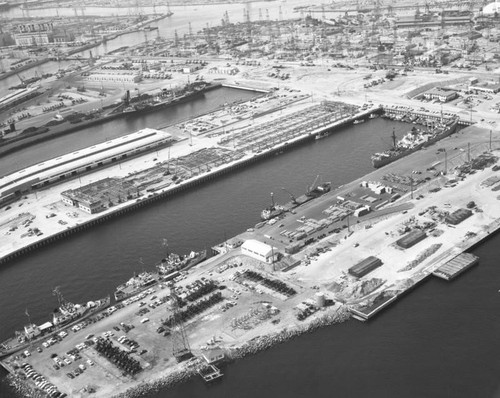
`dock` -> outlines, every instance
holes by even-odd
[[[223,373],[216,366],[212,365],[208,365],[208,366],[203,367],[198,370],[198,373],[203,379],[206,383],[210,383],[215,381],[223,377]]]
[[[443,279],[449,281],[453,279],[471,267],[475,265],[479,262],[479,258],[473,254],[469,253],[462,253],[444,264],[431,273],[435,276]]]

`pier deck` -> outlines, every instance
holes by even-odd
[[[210,383],[214,381],[223,377],[223,373],[216,366],[212,365],[208,365],[207,367],[202,368],[198,370],[198,373],[206,383]]]

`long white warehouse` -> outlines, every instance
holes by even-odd
[[[55,183],[121,160],[168,145],[172,142],[172,136],[168,133],[156,129],[146,128],[137,132],[127,135],[48,160],[13,173],[0,178],[0,205],[5,204],[26,192]]]

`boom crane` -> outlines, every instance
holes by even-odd
[[[317,184],[319,179],[320,179],[320,175],[317,175],[317,176],[312,185],[307,188],[306,196],[311,197],[317,197],[322,195],[325,193],[330,191],[331,187],[331,182],[322,182],[322,180],[320,184]]]
[[[25,82],[23,78],[17,73],[16,74],[17,78],[18,77],[22,84],[25,84]]]
[[[293,194],[283,187],[281,189],[287,193],[290,197],[291,200],[293,204],[297,204],[297,202],[296,198]]]
[[[312,192],[315,188],[319,178],[320,178],[320,175],[317,175],[312,185],[307,188],[307,193],[308,193]]]

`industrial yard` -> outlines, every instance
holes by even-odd
[[[271,221],[260,223],[218,248],[222,253],[179,275],[175,280],[175,288],[168,282],[163,282],[110,308],[106,313],[79,324],[80,329],[68,330],[68,335],[48,348],[28,349],[30,356],[22,359],[18,354],[5,360],[4,364],[11,370],[26,363],[62,392],[72,396],[105,396],[134,386],[142,381],[153,382],[184,369],[197,370],[215,348],[226,356],[237,355],[237,349],[258,336],[275,334],[292,325],[305,325],[335,313],[340,321],[348,310],[360,319],[367,317],[433,272],[437,268],[497,228],[498,209],[496,192],[498,155],[495,141],[490,152],[488,141],[489,131],[469,127],[424,151],[420,151],[351,183],[323,195]],[[180,296],[186,301],[194,286],[212,286],[199,291],[192,306],[207,302],[182,324],[190,349],[200,360],[178,363],[173,356],[176,328],[168,319],[174,314],[172,297]],[[63,204],[53,196],[63,188],[59,185],[37,193],[40,199],[49,203],[45,210],[56,216],[17,220],[48,233],[47,225],[65,217],[75,225],[92,216]],[[126,353],[140,365],[140,372],[127,375],[95,348],[103,344],[99,336]],[[380,260],[377,266],[357,274],[351,268],[371,256]],[[449,215],[456,210],[470,208],[467,218],[455,225]],[[255,241],[264,243],[262,261],[247,252]],[[444,163],[433,166],[444,148],[448,154],[447,171],[444,175]],[[153,164],[155,154],[128,161],[134,164]],[[30,194],[22,203],[26,214],[30,213]],[[406,176],[415,176],[414,185],[403,187]],[[193,146],[201,145],[207,138],[191,137]],[[267,248],[272,248],[276,261],[269,262]],[[371,211],[354,214],[355,210],[368,205]],[[416,230],[422,232],[403,241],[408,233]],[[191,151],[190,140],[185,139],[186,151]],[[470,152],[461,151],[469,142]],[[27,371],[19,369],[15,373],[22,375]]]
[[[61,131],[104,117],[129,117],[142,114],[166,100],[187,100],[199,89],[221,85],[260,93],[255,99],[226,104],[215,110],[179,122],[155,126],[71,152],[0,177],[0,263],[5,263],[67,236],[181,192],[193,192],[198,186],[311,140],[327,140],[341,128],[383,117],[407,123],[410,136],[429,129],[455,126],[441,139],[428,143],[354,181],[337,187],[320,174],[300,193],[281,188],[289,198],[286,203],[274,202],[247,229],[211,248],[213,256],[191,267],[172,266],[172,273],[146,272],[115,284],[145,282],[129,297],[113,300],[107,308],[61,327],[54,324],[27,325],[23,348],[11,354],[4,346],[2,365],[30,390],[45,391],[49,396],[106,397],[135,392],[150,384],[170,385],[198,373],[208,383],[223,376],[217,366],[319,326],[355,319],[366,322],[421,282],[434,277],[450,281],[480,261],[466,252],[500,228],[500,160],[498,60],[498,19],[489,5],[480,13],[472,0],[468,8],[439,4],[367,5],[366,10],[348,3],[337,5],[342,12],[327,6],[297,6],[294,19],[283,19],[281,5],[275,21],[260,7],[258,18],[246,9],[241,23],[224,11],[220,25],[190,31],[182,36],[151,38],[100,56],[74,57],[72,48],[94,48],[113,36],[151,29],[149,25],[168,17],[155,11],[151,16],[93,19],[75,14],[62,38],[62,23],[42,20],[34,32],[22,20],[11,24],[10,50],[2,51],[1,78],[53,57],[75,63],[55,76],[37,76],[33,82],[23,77],[14,94],[0,99],[2,138],[0,148],[28,142],[27,137],[50,141],[57,125]],[[31,45],[42,48],[36,56],[28,50]],[[143,1],[137,8],[152,6]]]

